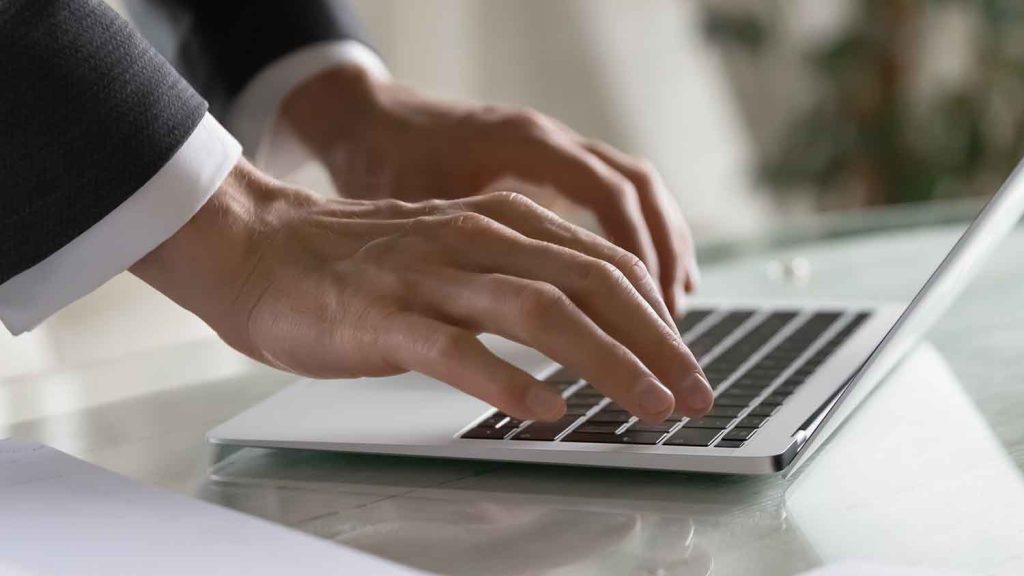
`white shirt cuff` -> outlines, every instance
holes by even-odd
[[[378,77],[388,78],[389,74],[382,60],[371,49],[353,39],[312,44],[281,57],[269,64],[247,83],[230,107],[226,125],[241,143],[246,154],[258,168],[278,177],[286,176],[309,158],[309,154],[283,122],[277,122],[279,108],[283,100],[293,89],[319,73],[342,64],[357,64]]]
[[[199,210],[218,188],[241,155],[241,146],[211,115],[206,114],[184,144],[150,180],[118,207],[82,234],[41,262],[0,284],[0,321],[15,335],[31,329],[67,305],[87,294],[132,265],[175,233]]]

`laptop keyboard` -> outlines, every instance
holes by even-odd
[[[645,424],[563,367],[544,380],[561,391],[566,400],[567,410],[563,418],[555,422],[521,421],[496,411],[462,434],[461,438],[512,441],[544,441],[738,448],[752,437],[868,317],[868,313],[819,312],[808,314],[792,311],[715,310],[699,309],[690,311],[676,322],[684,339],[701,364],[715,392],[715,405],[707,415],[696,420],[674,415],[659,424]]]

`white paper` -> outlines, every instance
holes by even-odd
[[[0,440],[0,574],[52,574],[107,575],[117,574],[178,575],[214,575],[349,574],[391,576],[419,574],[423,573],[223,507],[149,487],[72,457],[47,446],[14,440]]]

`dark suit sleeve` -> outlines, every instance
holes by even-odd
[[[148,43],[99,0],[0,0],[0,283],[37,264],[104,218],[147,182],[176,153],[205,115],[207,104]]]
[[[365,36],[350,4],[345,0],[127,0],[129,12],[137,27],[208,101],[214,114],[221,114],[252,77],[276,59],[303,47],[325,41],[353,39],[366,43]]]

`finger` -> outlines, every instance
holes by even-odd
[[[382,344],[389,362],[403,368],[428,375],[476,397],[510,415],[522,419],[556,420],[564,414],[566,408],[563,398],[550,387],[494,355],[470,332],[432,319],[409,313],[396,313],[387,320]]]
[[[653,275],[658,276],[657,252],[644,219],[637,192],[631,182],[578,144],[575,136],[539,114],[528,112],[519,112],[494,125],[499,135],[492,141],[500,143],[496,149],[489,149],[491,156],[483,156],[478,159],[484,171],[496,174],[511,174],[532,182],[551,185],[571,200],[593,211],[600,224],[612,241],[641,258]]]
[[[657,286],[646,267],[634,254],[581,227],[574,225],[522,195],[510,192],[497,192],[472,198],[459,200],[437,200],[413,203],[394,201],[375,202],[363,205],[337,204],[326,213],[323,220],[326,226],[334,226],[339,218],[345,220],[350,229],[366,229],[368,234],[380,235],[383,229],[408,226],[400,220],[435,215],[453,215],[469,211],[484,215],[528,237],[560,245],[608,262],[618,268],[669,327],[678,332],[677,328]],[[351,242],[361,240],[363,236],[350,232]]]
[[[645,220],[648,224],[659,259],[660,281],[670,310],[675,314],[680,314],[683,303],[684,293],[695,289],[696,263],[690,233],[678,205],[670,195],[658,173],[651,167],[630,157],[617,149],[600,142],[591,142],[586,144],[587,149],[621,173],[631,181],[637,190]]]
[[[463,206],[488,217],[527,237],[566,247],[612,264],[625,276],[644,299],[669,327],[678,332],[675,322],[647,268],[638,257],[591,232],[564,220],[557,215],[522,195],[509,192],[498,192],[464,201]]]
[[[675,405],[674,396],[631,351],[606,333],[575,305],[571,299],[551,284],[496,274],[481,274],[450,270],[434,272],[417,277],[417,299],[425,314],[437,314],[446,321],[457,324],[475,332],[486,332],[500,335],[536,349],[579,375],[635,415],[647,421],[658,422],[670,415]]]
[[[631,350],[673,393],[686,413],[700,415],[710,408],[712,394],[701,369],[676,332],[667,327],[641,296],[616,268],[603,261],[560,246],[528,238],[478,214],[468,213],[457,218],[443,217],[424,223],[436,237],[435,241],[450,247],[446,251],[452,260],[468,270],[495,273],[544,282],[553,285],[572,299],[575,304],[605,332]]]

